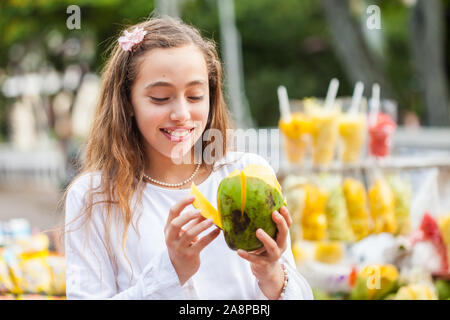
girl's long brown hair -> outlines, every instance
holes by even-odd
[[[111,223],[117,223],[123,226],[122,247],[126,259],[125,247],[128,229],[133,220],[136,208],[129,204],[136,193],[138,204],[141,199],[144,186],[143,175],[146,161],[145,157],[143,139],[138,129],[135,118],[131,116],[132,106],[130,96],[131,87],[138,74],[141,57],[147,52],[155,48],[171,48],[191,44],[199,48],[204,55],[208,70],[210,109],[205,130],[218,129],[223,135],[223,155],[226,154],[228,144],[226,130],[234,126],[224,100],[222,89],[222,69],[214,42],[203,38],[196,29],[176,19],[167,17],[161,18],[157,17],[127,28],[130,33],[136,27],[143,27],[147,32],[143,41],[131,51],[124,51],[115,40],[111,55],[102,72],[102,80],[97,107],[87,143],[84,163],[79,173],[65,191],[64,199],[77,178],[87,173],[101,172],[101,184],[94,189],[91,178],[90,190],[85,194],[83,212],[77,219],[84,216],[83,225],[92,219],[94,205],[106,204],[101,214],[105,219],[105,240],[110,258],[114,256],[109,246]],[[202,142],[202,151],[211,141],[205,137]],[[97,196],[103,200],[97,201]],[[112,260],[117,269],[116,262]]]

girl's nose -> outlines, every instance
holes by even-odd
[[[183,122],[190,119],[190,115],[187,103],[182,97],[181,99],[180,99],[174,103],[170,118],[173,121]]]

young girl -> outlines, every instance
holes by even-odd
[[[197,30],[177,20],[169,18],[154,18],[127,29],[118,41],[104,70],[98,104],[87,146],[84,164],[80,174],[69,186],[66,199],[66,230],[65,234],[67,298],[75,299],[312,299],[311,288],[296,270],[290,246],[289,229],[291,218],[285,206],[271,216],[279,229],[275,240],[261,230],[257,230],[257,236],[265,246],[256,252],[234,251],[228,247],[219,228],[215,227],[210,219],[204,219],[192,205],[194,198],[189,196],[191,183],[195,183],[212,205],[217,202],[216,193],[220,181],[230,173],[252,163],[266,166],[273,170],[264,158],[254,154],[227,151],[226,129],[231,128],[231,122],[222,94],[222,70],[214,44],[202,38]],[[212,143],[204,134],[209,128],[221,132],[223,153],[212,162],[192,160],[197,145],[202,152]]]

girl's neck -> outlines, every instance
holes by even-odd
[[[156,180],[170,184],[182,182],[184,180],[189,178],[193,173],[199,164],[194,162],[194,157],[188,153],[183,160],[178,159],[179,161],[169,158],[161,154],[152,154],[151,159],[147,163],[146,168],[144,173],[150,177]],[[201,170],[195,175],[199,175]],[[202,165],[201,168],[205,166]]]

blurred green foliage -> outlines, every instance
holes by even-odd
[[[385,41],[384,60],[386,61],[386,70],[388,78],[400,103],[399,108],[411,110],[420,116],[424,116],[425,111],[422,99],[419,94],[418,81],[411,56],[410,49],[410,42],[413,35],[409,34],[409,30],[411,25],[411,10],[406,9],[401,1],[383,1],[382,13]]]
[[[235,1],[235,11],[236,21],[241,37],[246,95],[249,101],[252,115],[259,126],[276,126],[279,116],[276,88],[280,85],[286,85],[290,98],[302,98],[308,96],[324,96],[331,78],[336,77],[341,80],[339,95],[351,95],[354,84],[349,82],[333,48],[327,24],[318,1],[312,0],[259,0],[255,1]],[[107,48],[119,35],[120,30],[126,25],[136,23],[147,18],[154,9],[154,1],[142,0],[5,0],[0,2],[0,84],[3,76],[36,71],[43,67],[51,67],[63,72],[68,65],[76,63],[86,70],[99,72],[107,57]],[[387,76],[392,84],[400,109],[408,109],[422,115],[424,111],[410,54],[410,9],[401,0],[375,1],[381,7],[383,30],[383,56]],[[204,35],[214,39],[220,47],[220,33],[216,0],[184,0],[181,12],[183,20],[199,28]],[[81,9],[81,30],[69,30],[66,26],[67,6],[77,4]],[[67,54],[64,46],[70,38],[79,39],[81,48],[78,55]],[[0,136],[7,132],[5,100],[0,102]],[[443,0],[444,6],[448,12],[450,1]],[[64,44],[58,47],[58,41]]]
[[[330,79],[334,77],[344,80],[345,76],[341,67],[330,46],[330,41],[326,23],[323,18],[318,2],[313,0],[298,1],[294,0],[275,1],[269,0],[258,1],[235,1],[235,11],[236,23],[241,36],[244,76],[246,93],[250,106],[252,115],[259,126],[276,126],[279,116],[277,88],[280,84],[286,87],[291,98],[301,98],[307,96],[325,96]],[[188,1],[183,10],[183,20],[198,27],[202,30],[208,30],[209,36],[213,36],[216,41],[220,43],[220,32],[218,22],[216,1]],[[352,88],[345,80],[341,82],[340,92],[351,92]]]

